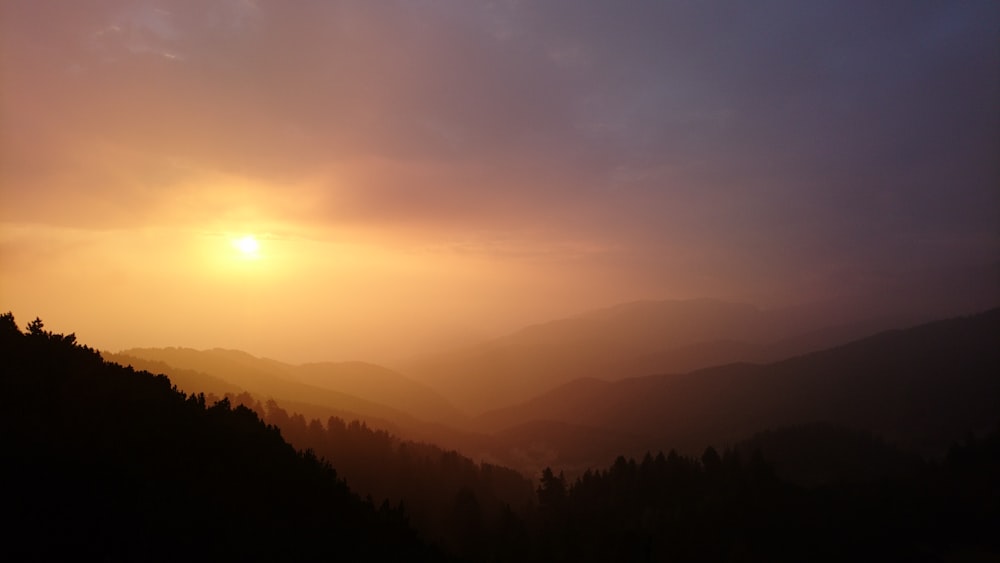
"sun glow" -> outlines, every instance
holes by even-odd
[[[237,238],[232,241],[233,246],[237,249],[244,258],[252,259],[256,259],[260,257],[260,245],[257,239],[252,235],[247,235]]]

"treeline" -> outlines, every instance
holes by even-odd
[[[955,447],[944,463],[918,462],[873,480],[840,479],[823,485],[804,487],[780,478],[758,452],[747,457],[732,449],[721,455],[711,447],[698,460],[674,454],[646,455],[640,462],[620,457],[612,467],[602,471],[589,471],[571,484],[546,469],[538,491],[540,504],[534,525],[537,541],[532,550],[536,559],[554,561],[894,561],[995,560],[1000,550],[1000,444],[1000,430],[985,439]]]
[[[439,555],[419,541],[401,511],[385,506],[379,508],[353,494],[328,464],[311,455],[299,453],[282,439],[279,431],[245,407],[232,408],[227,400],[209,407],[202,396],[187,396],[173,388],[167,378],[104,362],[95,350],[75,343],[75,336],[50,333],[37,318],[22,334],[10,313],[0,316],[0,422],[4,439],[0,463],[4,478],[4,553],[13,561],[74,559],[168,561],[215,558],[225,560],[437,559]]]

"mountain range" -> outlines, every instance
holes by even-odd
[[[574,470],[609,462],[618,454],[672,449],[691,452],[707,443],[735,444],[758,431],[788,425],[827,422],[876,433],[899,446],[933,457],[968,432],[992,428],[1000,402],[997,311],[880,333],[814,352],[821,342],[847,340],[852,333],[873,331],[877,323],[857,323],[809,331],[802,311],[765,311],[746,305],[700,299],[696,301],[634,303],[526,328],[472,352],[450,356],[475,365],[482,389],[515,391],[508,399],[542,386],[548,389],[513,403],[495,399],[488,403],[504,405],[471,417],[429,385],[394,370],[361,362],[318,363],[296,366],[231,350],[132,349],[105,358],[169,375],[182,390],[222,395],[248,391],[261,400],[276,399],[282,407],[322,421],[333,415],[346,420],[358,419],[410,439],[436,443],[471,456],[533,473],[550,464]]]
[[[706,443],[736,444],[752,431],[820,421],[874,432],[900,447],[931,456],[941,456],[949,445],[970,432],[984,433],[996,426],[1000,405],[1000,308],[977,315],[930,323],[907,329],[888,331],[840,346],[767,364],[736,363],[679,374],[665,374],[606,381],[590,378],[580,378],[518,405],[488,412],[475,419],[480,429],[503,436],[511,444],[530,445],[547,455],[543,463],[581,467],[611,460],[612,449],[604,450],[602,459],[594,444],[585,440],[597,428],[616,435],[617,450],[633,446],[632,454],[671,448],[690,452]]]
[[[1000,305],[996,282],[1000,277],[1000,265],[979,270],[926,276],[917,281],[907,280],[875,293],[841,297],[791,306],[765,309],[749,304],[708,299],[631,302],[530,326],[480,344],[417,358],[397,370],[431,387],[467,413],[476,414],[522,402],[570,381],[586,377],[610,381],[659,373],[681,373],[734,362],[769,363],[847,343],[883,331],[962,314],[971,314]]]

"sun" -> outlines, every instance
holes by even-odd
[[[250,259],[254,259],[259,258],[260,245],[257,239],[252,235],[246,235],[232,240],[233,246],[238,250],[243,257]]]

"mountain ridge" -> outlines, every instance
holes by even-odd
[[[120,351],[119,356],[129,356],[160,362],[175,369],[197,371],[254,393],[297,402],[336,405],[360,415],[369,415],[391,420],[404,420],[411,417],[429,422],[455,423],[464,420],[461,412],[429,388],[388,368],[365,362],[317,362],[295,365],[258,357],[244,351],[219,348],[200,350],[190,348],[167,347],[163,348],[136,348]]]
[[[648,449],[691,448],[706,443],[737,443],[751,427],[759,429],[821,421],[873,431],[893,442],[928,455],[940,455],[944,448],[970,431],[989,431],[995,424],[995,413],[1000,411],[1000,351],[996,345],[1000,337],[1000,308],[976,315],[933,322],[906,329],[890,330],[837,347],[766,364],[734,363],[678,374],[661,374],[627,378],[614,382],[590,381],[568,383],[516,406],[484,413],[475,419],[482,429],[500,433],[536,420],[552,420],[571,425],[591,426],[645,436]],[[566,462],[581,463],[567,452]]]
[[[523,401],[580,376],[614,380],[666,371],[682,372],[735,361],[772,361],[842,343],[894,325],[891,320],[827,324],[800,308],[764,309],[748,304],[706,298],[689,300],[633,301],[526,327],[479,345],[420,359],[403,368],[404,372],[434,388],[464,409],[477,414]]]

